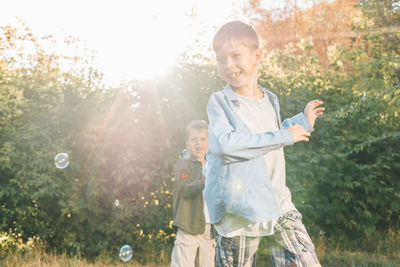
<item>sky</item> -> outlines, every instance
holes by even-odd
[[[89,49],[95,51],[95,57],[94,64],[104,75],[106,82],[115,83],[131,79],[150,79],[165,75],[169,67],[175,63],[178,56],[186,50],[199,36],[200,31],[204,33],[202,41],[206,46],[211,44],[212,38],[216,28],[231,20],[232,16],[240,16],[239,11],[246,1],[242,0],[147,0],[95,0],[2,0],[0,12],[0,26],[11,25],[18,25],[17,18],[21,19],[32,31],[37,36],[53,35],[56,40],[63,40],[68,36],[77,37]],[[194,9],[196,15],[191,18]]]

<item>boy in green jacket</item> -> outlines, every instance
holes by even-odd
[[[208,150],[208,126],[206,122],[201,120],[195,120],[188,124],[186,128],[186,146],[190,153],[190,157],[177,159],[175,170],[175,182],[173,200],[174,225],[178,227],[178,229],[171,257],[171,267],[188,267],[195,266],[195,261],[197,250],[198,252],[199,267],[214,267],[215,251],[215,241],[213,238],[207,207],[203,198],[203,191],[205,183],[205,179],[204,172],[206,163],[205,156]]]

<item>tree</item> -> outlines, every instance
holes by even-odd
[[[356,8],[356,0],[337,0],[333,1],[325,0],[301,1],[295,0],[289,0],[283,1],[282,8],[271,9],[267,9],[262,5],[262,1],[250,1],[249,7],[244,11],[251,16],[251,20],[259,33],[260,37],[263,41],[264,48],[268,51],[275,49],[282,49],[290,43],[298,43],[304,39],[308,39],[312,40],[313,46],[318,55],[319,60],[322,64],[322,69],[326,71],[329,66],[329,48],[334,45],[349,45],[350,37],[354,35],[351,25],[354,20],[360,19],[361,14],[358,8]]]

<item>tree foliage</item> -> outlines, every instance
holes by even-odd
[[[276,49],[283,49],[288,43],[297,43],[306,38],[311,38],[313,42],[313,47],[317,54],[322,67],[326,70],[329,66],[328,48],[333,45],[348,45],[350,37],[354,35],[352,28],[352,23],[361,19],[361,12],[356,6],[357,0],[307,0],[303,1],[299,0],[288,0],[282,1],[282,7],[274,9],[265,9],[261,0],[250,1],[250,4],[245,11],[250,17],[250,21],[254,24],[262,39],[265,49],[269,51]]]

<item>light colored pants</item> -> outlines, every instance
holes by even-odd
[[[195,267],[195,259],[198,250],[199,264],[200,267],[214,267],[215,257],[215,241],[212,237],[210,224],[206,224],[205,231],[203,234],[195,235],[186,232],[180,229],[178,229],[175,242],[171,257],[171,267]]]

